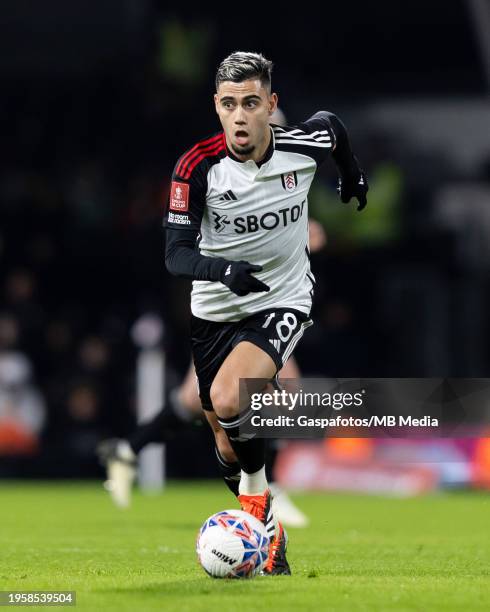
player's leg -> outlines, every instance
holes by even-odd
[[[219,422],[225,430],[242,468],[239,499],[244,509],[256,515],[255,509],[267,516],[269,515],[271,494],[268,489],[261,495],[255,492],[267,485],[263,440],[252,436],[240,436],[240,425],[251,417],[250,398],[244,393],[238,397],[238,383],[241,378],[270,380],[287,361],[304,332],[313,323],[307,315],[294,309],[279,308],[257,313],[241,322],[234,340],[234,349],[223,363],[212,383],[211,396]],[[290,573],[286,558],[287,536],[279,522],[277,532],[272,540],[266,573]]]
[[[233,349],[222,361],[218,371],[213,373],[209,399],[210,408],[215,410],[220,424],[226,432],[242,469],[242,480],[239,487],[240,493],[253,495],[262,492],[267,485],[264,464],[265,445],[263,439],[252,436],[240,436],[240,426],[254,414],[250,407],[250,398],[244,393],[239,396],[239,379],[261,379],[265,381],[271,380],[289,358],[305,329],[313,323],[308,316],[293,309],[273,309],[255,314],[237,324],[232,333],[232,343]],[[197,362],[203,362],[201,357],[195,363],[200,379],[204,378],[197,367]]]
[[[240,435],[240,426],[246,419],[251,417],[250,398],[245,391],[240,397],[239,388],[239,379],[260,379],[271,380],[277,371],[277,367],[271,356],[253,343],[247,341],[243,341],[238,343],[226,358],[213,381],[210,393],[212,404],[220,425],[225,431],[241,467],[241,479],[239,487],[240,494],[249,495],[262,495],[267,489],[267,482],[265,474],[265,444],[263,439],[256,437],[245,437]]]
[[[128,438],[129,445],[136,456],[148,443],[163,443],[175,438],[175,436],[197,419],[202,419],[201,405],[197,389],[195,369],[191,362],[182,384],[171,390],[167,403],[154,418],[147,422],[140,424]]]
[[[225,432],[219,424],[216,414],[210,410],[205,410],[204,413],[215,437],[215,451],[221,475],[225,483],[233,494],[238,498],[239,492],[239,485],[241,474],[241,469],[227,436]]]
[[[107,475],[105,486],[117,506],[126,507],[130,504],[132,486],[136,477],[137,455],[145,446],[151,443],[163,443],[171,440],[182,431],[190,426],[197,418],[201,418],[200,400],[197,390],[196,377],[193,364],[191,364],[184,380],[180,386],[171,390],[168,401],[152,419],[138,425],[127,439],[119,439],[115,438],[102,441],[97,448],[99,459],[106,469]]]
[[[255,516],[264,523],[271,538],[268,562],[264,572],[270,574],[290,574],[290,569],[286,558],[287,536],[281,524],[274,524],[271,494],[269,490],[265,472],[265,440],[254,436],[245,436],[240,434],[240,425],[247,419],[251,417],[250,398],[245,390],[239,394],[239,379],[263,379],[267,381],[273,378],[277,371],[277,365],[270,355],[257,345],[245,340],[239,342],[224,361],[211,386],[210,397],[220,425],[224,429],[240,465],[241,473],[238,498],[243,510]]]
[[[308,519],[300,509],[296,507],[287,494],[273,479],[273,466],[278,453],[278,440],[266,440],[266,476],[273,498],[272,503],[274,515],[278,521],[282,522],[285,526],[302,527],[308,525]],[[238,497],[241,471],[240,466],[226,434],[218,422],[216,414],[212,411],[206,410],[204,412],[215,437],[215,453],[217,458],[219,470],[225,483],[233,494]],[[299,369],[293,357],[291,357],[279,372],[278,377],[288,379],[297,379],[300,375]]]
[[[234,495],[238,497],[238,485],[240,478],[240,468],[233,450],[230,445],[225,433],[219,425],[216,416],[214,412],[202,409],[201,400],[199,393],[195,368],[192,362],[189,370],[179,390],[179,398],[181,405],[186,407],[190,414],[201,417],[203,412],[208,421],[215,437],[215,452],[220,473],[225,483]]]

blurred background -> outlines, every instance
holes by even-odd
[[[109,436],[126,436],[136,422],[136,363],[139,350],[130,334],[136,321],[150,313],[162,321],[167,390],[179,384],[189,364],[189,283],[169,276],[165,269],[162,215],[174,162],[196,140],[219,129],[212,102],[217,64],[233,50],[258,50],[274,61],[273,86],[290,125],[323,108],[337,113],[347,124],[355,151],[370,179],[369,207],[360,215],[337,199],[335,165],[326,163],[311,190],[310,214],[323,225],[329,242],[312,258],[317,284],[314,333],[307,333],[295,353],[304,375],[344,377],[485,377],[489,370],[490,162],[490,2],[474,0],[357,3],[351,0],[299,11],[253,5],[214,8],[207,3],[173,6],[157,0],[86,0],[82,2],[3,0],[0,18],[0,121],[2,126],[0,178],[0,477],[102,477],[94,452],[97,442]],[[169,476],[216,476],[208,431],[198,427],[167,445],[167,469]],[[202,450],[199,465],[186,457],[189,445]],[[458,458],[474,456],[475,447],[460,446]]]

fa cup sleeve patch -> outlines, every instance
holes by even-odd
[[[188,211],[189,207],[189,184],[172,181],[171,188],[169,209],[176,211]]]

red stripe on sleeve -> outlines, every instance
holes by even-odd
[[[186,153],[184,155],[181,159],[179,164],[176,170],[176,174],[180,176],[180,173],[183,172],[184,165],[194,153],[196,153],[198,149],[213,144],[219,140],[223,136],[220,134],[217,135],[206,140],[199,142]]]
[[[222,143],[219,141],[208,145],[205,147],[200,148],[193,153],[192,156],[188,157],[186,162],[181,165],[180,170],[182,176],[186,174],[188,167],[192,164],[196,157],[208,154],[211,150],[212,151],[218,147],[222,146]]]
[[[225,149],[223,142],[220,142],[211,150],[202,153],[195,159],[191,163],[185,172],[181,177],[185,179],[189,179],[194,169],[204,158],[209,156],[214,155]]]

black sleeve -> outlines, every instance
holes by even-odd
[[[165,258],[166,266],[171,274],[194,280],[221,281],[222,275],[228,263],[225,259],[221,258],[207,257],[200,254],[197,245],[198,232],[193,229],[176,229],[167,227],[166,232],[166,249]]]
[[[199,233],[206,200],[207,182],[206,175],[202,167],[197,167],[188,179],[183,179],[178,172],[185,162],[185,155],[177,163],[173,173],[171,187],[163,224],[166,229],[165,235],[166,241],[165,262],[167,268],[171,274],[194,280],[200,280],[219,281],[227,263],[225,259],[208,257],[201,255],[197,246],[197,240]]]
[[[359,175],[359,168],[358,163],[352,152],[346,128],[340,119],[334,114],[327,111],[319,111],[310,118],[299,126],[303,130],[308,133],[313,133],[321,131],[326,131],[331,136],[333,143],[332,156],[342,177],[350,177]]]

